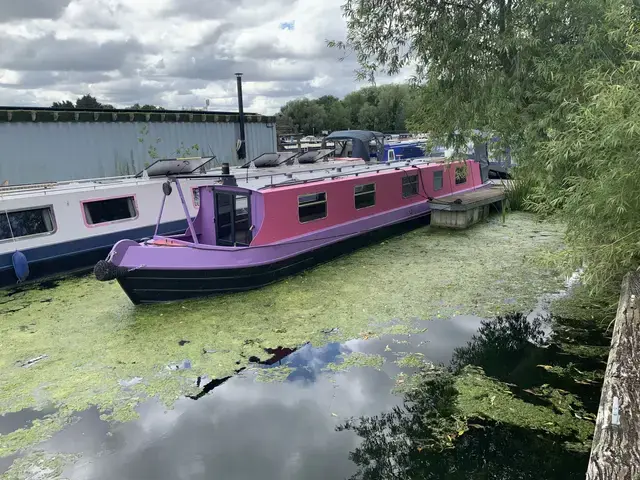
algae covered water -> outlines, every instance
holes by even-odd
[[[542,295],[559,290],[563,279],[537,262],[544,253],[562,248],[562,226],[515,213],[504,224],[497,218],[460,233],[423,228],[370,247],[261,290],[173,304],[134,307],[115,283],[100,283],[88,276],[47,283],[27,289],[1,292],[0,303],[0,471],[7,478],[57,478],[63,474],[68,478],[213,478],[342,478],[356,472],[356,461],[348,455],[362,443],[360,432],[335,430],[347,417],[379,414],[402,402],[397,388],[412,384],[411,375],[427,361],[448,363],[454,348],[467,342],[480,325],[479,320],[514,311],[530,311]],[[458,391],[474,394],[493,380],[468,372],[471,382],[459,383]],[[588,436],[583,424],[572,425],[580,432],[575,443],[583,443]],[[322,465],[335,466],[327,477]]]

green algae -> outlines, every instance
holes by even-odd
[[[381,355],[368,354],[360,352],[353,352],[346,355],[342,354],[337,357],[336,362],[329,363],[325,368],[327,370],[333,372],[343,372],[355,367],[371,367],[380,370],[384,364],[385,360]]]
[[[551,303],[550,308],[551,313],[556,316],[571,320],[575,324],[580,324],[595,327],[606,327],[615,317],[617,309],[619,292],[608,292],[595,298],[589,288],[583,285],[577,285],[572,291],[570,296],[567,296],[556,299]]]
[[[396,375],[395,380],[394,386],[392,389],[392,393],[396,395],[405,395],[420,388],[423,382],[424,372],[418,373],[408,374],[404,372],[401,372]]]
[[[26,456],[15,460],[9,470],[0,476],[0,480],[61,480],[64,466],[76,460],[76,455],[54,455],[43,452],[34,452]]]
[[[5,435],[0,435],[0,457],[9,455],[27,446],[36,444],[46,439],[72,422],[71,417],[67,416],[62,412],[57,412],[57,414],[43,419],[34,420],[29,428],[22,428]]]
[[[402,368],[420,368],[424,366],[425,362],[424,355],[420,353],[410,353],[401,356],[395,363]]]
[[[55,422],[38,423],[19,434],[0,436],[1,456],[32,446],[64,426],[74,413],[95,405],[107,419],[126,421],[136,417],[135,407],[148,398],[159,398],[169,409],[177,398],[193,390],[193,379],[198,376],[224,377],[249,364],[249,357],[267,358],[264,348],[277,346],[294,348],[307,342],[317,345],[356,338],[370,338],[385,333],[405,334],[424,330],[416,321],[461,314],[489,316],[508,310],[529,310],[541,294],[557,290],[561,283],[555,272],[531,268],[532,259],[544,251],[561,248],[563,225],[545,222],[544,227],[529,214],[512,214],[504,225],[498,220],[480,224],[465,232],[419,229],[355,253],[260,290],[172,304],[134,307],[115,282],[98,282],[90,277],[65,279],[55,289],[31,289],[16,293],[0,292],[0,414],[51,403],[61,409]],[[123,386],[120,381],[137,377],[145,380],[131,387]],[[190,359],[190,368],[173,370],[169,367]],[[26,362],[44,355],[48,357],[24,368]],[[373,366],[380,365],[380,358],[366,358]],[[356,361],[358,356],[349,355],[344,362]]]
[[[271,368],[256,369],[256,373],[255,380],[259,382],[265,383],[274,382],[281,382],[285,380],[294,370],[294,369],[285,365]]]
[[[555,389],[549,389],[550,394],[555,397],[552,403],[555,408],[531,403],[515,397],[506,384],[486,376],[480,367],[467,366],[456,379],[455,385],[459,393],[458,400],[458,405],[466,417],[473,418],[485,418],[504,423],[508,423],[529,429],[565,436],[570,433],[575,439],[571,447],[586,451],[590,449],[590,442],[593,431],[593,424],[586,413],[580,414],[582,410],[579,402],[572,394]]]

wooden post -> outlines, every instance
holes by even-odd
[[[640,274],[634,272],[626,275],[623,280],[606,372],[603,385],[586,480],[638,480],[640,473]]]

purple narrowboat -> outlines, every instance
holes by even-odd
[[[478,163],[470,160],[445,164],[434,159],[423,159],[389,165],[371,164],[345,172],[335,169],[318,178],[297,181],[292,179],[282,183],[255,188],[240,188],[232,175],[223,176],[218,183],[199,187],[200,208],[193,222],[187,215],[188,228],[184,235],[154,237],[141,242],[122,240],[115,244],[106,260],[99,262],[94,269],[97,279],[104,281],[116,279],[134,304],[170,301],[257,288],[365,245],[371,241],[392,233],[428,223],[430,216],[429,200],[477,188],[482,184]],[[165,197],[175,191],[183,198],[179,176],[173,176],[163,186]]]

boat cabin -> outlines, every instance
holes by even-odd
[[[482,185],[478,164],[472,160],[449,163],[420,159],[414,161],[363,165],[350,169],[334,169],[314,178],[294,179],[256,187],[239,186],[236,177],[230,174],[220,176],[220,183],[199,186],[200,209],[195,219],[187,217],[188,229],[182,236],[156,236],[146,241],[120,240],[105,259],[97,263],[94,270],[97,280],[104,281],[116,279],[134,304],[162,302],[258,288],[397,232],[429,223],[432,200],[457,192],[474,190]],[[171,177],[163,184],[164,202],[175,188],[186,209],[181,183],[183,177]]]
[[[337,231],[341,234],[351,235],[354,226],[367,224],[365,219],[387,214],[391,220],[395,211],[407,212],[406,207],[421,205],[414,211],[426,213],[430,199],[479,187],[480,175],[477,163],[470,161],[449,164],[419,161],[414,164],[398,166],[388,165],[371,165],[347,174],[334,173],[329,176],[315,179],[270,185],[256,190],[229,184],[204,186],[199,187],[200,209],[189,230],[180,236],[154,238],[154,244],[175,244],[194,243],[201,246],[234,247],[260,246],[299,239],[320,232]],[[175,180],[179,190],[179,178]]]

